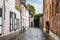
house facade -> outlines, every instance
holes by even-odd
[[[0,0],[0,38],[3,37],[3,39],[2,40],[4,39],[4,35],[6,37],[6,40],[9,39],[11,36],[13,37],[14,35],[16,35],[17,32],[20,30],[20,12],[17,10],[15,9],[15,0]],[[12,3],[12,4],[11,4]],[[10,35],[10,36],[9,35]],[[8,37],[9,36],[9,37]]]
[[[29,15],[29,27],[34,27],[34,17],[30,12]]]
[[[18,8],[17,8],[20,11],[20,19],[21,19],[20,22],[21,23],[21,29],[23,29],[23,28],[27,29],[29,27],[29,11],[27,10],[27,7],[26,7],[26,0],[16,0],[16,2],[15,2],[16,4],[15,4]],[[20,8],[20,9],[19,9]]]
[[[22,8],[21,17],[22,15],[21,19],[22,17],[22,27],[26,29],[30,28],[29,27],[29,12],[26,7],[22,4],[21,3]]]
[[[59,0],[44,0],[44,11],[43,9],[44,12],[43,17],[44,15],[43,19],[44,17],[44,26],[43,30],[50,35],[56,40],[59,40],[60,37],[59,36],[60,33],[58,32],[60,32],[59,29],[60,31],[59,26],[60,23],[59,20],[60,22],[59,17],[60,19],[59,14],[60,14],[59,9]]]

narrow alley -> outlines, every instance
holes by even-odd
[[[60,40],[60,0],[0,0],[0,40]]]

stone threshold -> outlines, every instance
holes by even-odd
[[[55,39],[53,40],[59,40],[59,37],[55,35],[52,31],[49,30],[49,35],[53,38]]]

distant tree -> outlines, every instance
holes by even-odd
[[[35,14],[34,19],[35,20],[41,19],[39,18],[44,14]]]
[[[40,17],[44,14],[35,14],[34,17],[34,22],[38,22],[37,23],[39,27]]]
[[[35,9],[33,5],[27,4],[27,8],[33,16],[34,14],[35,16]]]

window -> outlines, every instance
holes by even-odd
[[[16,19],[15,17],[15,30],[19,29],[19,19]]]
[[[13,12],[10,12],[10,31],[14,30],[13,29]]]
[[[2,9],[0,7],[0,36],[2,33]]]
[[[16,14],[15,15],[15,21],[14,25],[15,25],[14,29],[16,32],[17,27],[17,23]]]
[[[19,30],[19,19],[16,18],[16,14],[14,12],[10,12],[10,31],[14,30],[15,32],[18,28]]]
[[[10,12],[10,31],[14,30],[15,32],[16,28],[16,24],[17,26],[16,19],[16,14],[14,12]]]
[[[19,19],[17,19],[17,29],[19,29]]]

